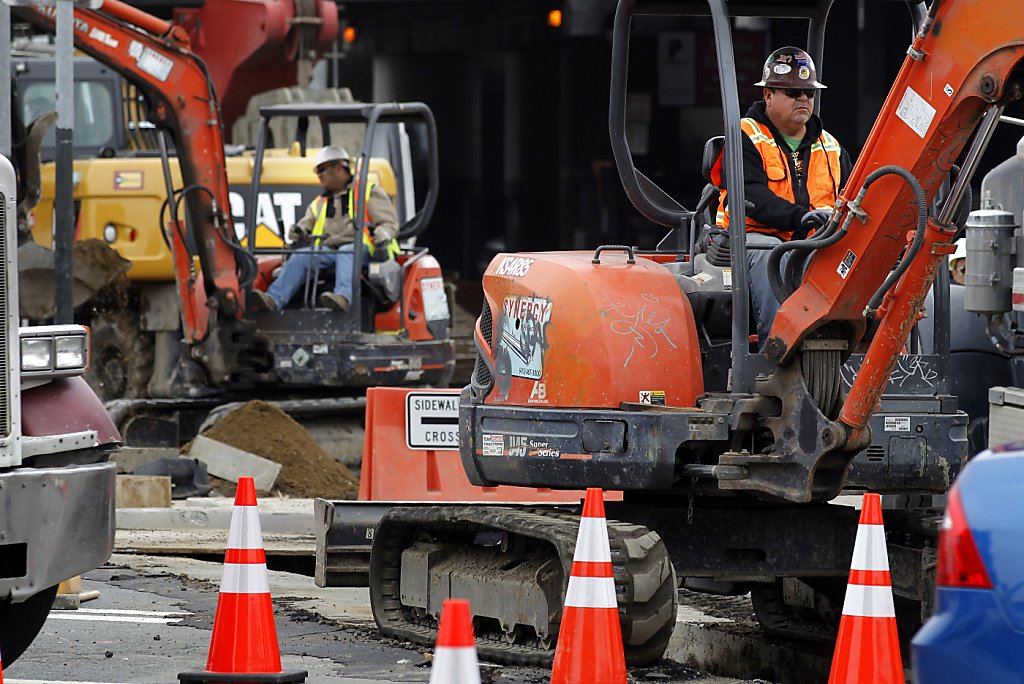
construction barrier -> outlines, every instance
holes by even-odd
[[[238,481],[235,503],[229,530],[228,544],[206,671],[179,673],[179,682],[209,683],[258,681],[267,684],[278,684],[305,681],[307,672],[282,672],[261,529],[257,507],[254,481],[252,477],[241,477]]]
[[[869,682],[873,684],[903,684],[905,680],[900,652],[885,535],[879,494],[867,493],[864,497],[855,543],[851,568],[829,680],[829,684],[855,684]]]
[[[590,487],[586,494],[555,652],[551,684],[627,684],[627,677],[619,614],[617,604],[602,490]]]
[[[481,680],[477,656],[469,602],[464,599],[445,599],[442,605],[442,610],[429,684],[480,684]]]
[[[483,487],[472,485],[465,474],[458,451],[458,390],[439,390],[377,387],[368,389],[367,396],[364,449],[361,467],[359,499],[364,501],[515,502],[578,502],[585,494],[579,490],[557,490],[507,486]],[[607,500],[621,500],[621,493],[608,492]]]

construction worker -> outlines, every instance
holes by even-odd
[[[950,255],[948,265],[952,282],[959,285],[965,285],[965,280],[966,258],[967,254],[965,238],[961,238],[956,241],[956,247],[954,253]]]
[[[849,157],[836,138],[824,130],[820,119],[813,112],[816,93],[827,86],[817,81],[814,62],[805,51],[795,47],[783,47],[772,52],[764,63],[761,81],[754,85],[763,86],[763,100],[755,103],[742,120],[744,189],[747,206],[746,214],[747,254],[753,310],[761,345],[766,341],[780,304],[769,283],[767,265],[770,248],[784,241],[803,238],[811,231],[825,224],[852,167]],[[722,229],[730,226],[727,198],[728,181],[723,171],[722,186],[717,223]]]
[[[335,265],[334,290],[320,295],[320,306],[348,312],[352,298],[352,271],[354,258],[355,216],[357,198],[350,157],[346,149],[328,144],[317,155],[314,170],[324,191],[311,202],[302,218],[289,230],[288,239],[292,245],[305,247],[292,255],[285,263],[280,274],[266,292],[253,290],[255,310],[281,309],[304,284],[310,269],[318,270],[322,266]],[[400,250],[397,242],[398,222],[396,211],[388,194],[378,185],[370,184],[365,193],[365,213],[362,239],[363,263],[370,259],[383,261],[396,256]]]

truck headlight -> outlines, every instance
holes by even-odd
[[[21,340],[21,366],[23,371],[32,371],[47,370],[53,368],[53,337],[34,337]]]
[[[87,344],[85,335],[72,335],[64,337],[55,337],[56,355],[55,369],[62,370],[79,368],[84,370],[87,365]]]
[[[19,328],[22,376],[36,376],[51,377],[78,375],[84,373],[89,363],[88,329],[80,325],[50,325]]]

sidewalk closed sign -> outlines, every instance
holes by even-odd
[[[417,392],[409,393],[406,398],[406,447],[415,450],[458,450],[458,413],[459,391],[447,392]]]

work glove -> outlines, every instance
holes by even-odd
[[[374,251],[370,259],[375,262],[383,262],[389,260],[388,247],[390,240],[386,240],[384,241],[380,241],[375,243]]]
[[[295,245],[305,244],[308,240],[308,235],[302,227],[298,225],[294,225],[289,230],[287,235],[289,242]]]
[[[832,212],[832,208],[815,209],[804,214],[800,222],[801,227],[811,229],[817,229],[822,227],[827,224],[831,216]]]

